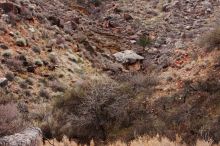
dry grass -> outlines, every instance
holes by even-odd
[[[173,142],[171,141],[167,138],[163,138],[159,139],[158,137],[150,138],[146,137],[142,137],[135,140],[130,143],[130,146],[186,146],[188,145],[180,142],[182,140],[179,138],[177,138],[177,140]],[[55,140],[48,141],[42,146],[52,146],[50,145],[59,146],[79,146],[74,141],[70,141],[65,137],[64,136],[63,141],[59,142]],[[220,146],[220,144],[212,144],[212,142],[207,142],[202,140],[198,140],[195,146]],[[122,142],[118,141],[113,144],[109,144],[108,146],[126,146],[128,145]],[[91,142],[90,146],[94,146],[94,144],[95,143]]]

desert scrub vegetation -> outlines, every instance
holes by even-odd
[[[17,132],[19,132],[25,128],[24,123],[24,121],[21,114],[18,110],[16,104],[10,103],[6,104],[1,104],[0,107],[0,137],[13,134]]]
[[[143,75],[133,75],[133,79],[131,75],[117,82],[114,80],[108,79],[98,80],[94,80],[85,84],[79,85],[69,90],[63,95],[55,97],[54,105],[52,114],[53,118],[48,126],[44,126],[42,129],[46,136],[51,136],[57,138],[61,140],[64,135],[68,137],[76,140],[80,143],[89,143],[93,139],[95,143],[115,141],[113,140],[117,139],[121,139],[127,141],[135,138],[136,136],[144,134],[146,129],[146,120],[150,118],[145,116],[149,115],[148,114],[148,110],[145,109],[145,99],[149,96],[152,91],[149,90],[154,90],[153,86],[156,86],[156,81],[151,80],[147,77]]]
[[[177,135],[181,138],[181,142],[186,143],[186,145],[195,145],[198,139],[202,139],[206,141],[213,141],[210,143],[218,143],[220,140],[219,128],[220,117],[215,115],[220,115],[219,111],[220,103],[219,96],[220,94],[219,81],[215,78],[218,77],[218,72],[212,72],[206,79],[194,81],[185,81],[185,85],[183,89],[171,95],[160,97],[152,102],[151,97],[152,93],[155,92],[155,87],[158,83],[157,79],[153,76],[146,76],[142,74],[132,74],[119,75],[112,80],[97,80],[89,81],[85,84],[78,85],[67,91],[62,95],[55,97],[52,112],[48,125],[44,125],[42,130],[45,135],[45,137],[54,138],[61,140],[64,135],[78,143],[89,144],[93,139],[96,145],[106,145],[110,143],[113,143],[118,140],[123,142],[128,143],[140,136],[146,135],[150,137],[154,137],[158,135],[162,137],[166,137],[171,141],[175,141]]]
[[[209,32],[202,37],[200,41],[200,45],[206,48],[206,51],[211,51],[216,48],[218,48],[219,50],[220,44],[220,28],[219,26],[217,27],[213,30],[210,32]]]
[[[218,80],[215,79],[219,77],[218,72],[211,72],[206,79],[202,79],[195,81],[186,81],[184,88],[180,91],[170,96],[160,98],[154,103],[153,107],[157,115],[157,120],[161,121],[162,124],[159,127],[164,130],[160,130],[161,134],[162,135],[174,141],[177,133],[181,137],[183,142],[187,143],[189,145],[194,145],[198,139],[202,139],[206,141],[210,141],[210,140],[214,143],[219,143],[220,139],[220,134],[218,130],[220,125],[219,126],[220,118],[219,119],[220,112],[219,108],[220,102],[219,98],[220,96],[220,84]]]

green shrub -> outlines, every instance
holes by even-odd
[[[151,45],[151,43],[152,43],[150,38],[146,36],[145,37],[144,35],[140,37],[138,41],[137,40],[138,45],[142,46],[144,48],[147,46]]]

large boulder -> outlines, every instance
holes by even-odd
[[[0,146],[40,146],[42,141],[42,133],[40,129],[39,128],[33,127],[34,128],[29,128],[20,133],[17,133],[13,135],[2,137],[4,138],[0,138]]]
[[[2,87],[6,86],[8,82],[7,78],[0,78],[0,87]]]
[[[124,50],[126,51],[118,52],[114,54],[113,55],[118,62],[125,63],[134,63],[139,60],[143,60],[145,58],[139,55],[133,51],[131,50]]]

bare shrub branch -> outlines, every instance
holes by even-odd
[[[14,133],[18,132],[24,128],[23,121],[21,117],[21,115],[18,110],[15,104],[7,104],[5,105],[0,105],[0,137],[2,136],[14,134]]]

